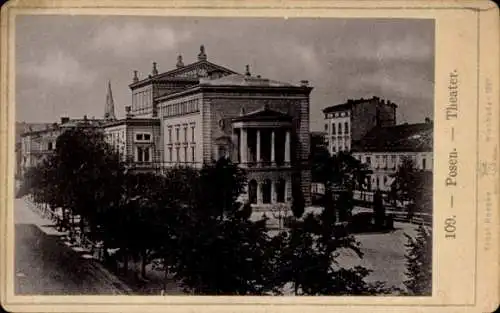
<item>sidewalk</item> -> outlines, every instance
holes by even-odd
[[[49,218],[44,216],[40,210],[26,197],[19,199],[15,199],[15,215],[15,224],[31,224],[35,225],[45,234],[49,236],[59,236],[62,243],[69,247],[74,251],[79,254],[82,259],[87,259],[89,263],[88,264],[98,276],[100,280],[105,281],[118,288],[117,293],[122,294],[133,294],[133,290],[108,270],[97,260],[93,256],[88,253],[88,250],[78,245],[74,245],[65,240],[68,232],[57,232],[56,223]]]
[[[20,199],[15,199],[15,210],[14,214],[15,224],[33,224],[39,227],[45,234],[50,235],[63,236],[68,234],[65,232],[61,232],[57,231],[56,226],[54,221],[47,217],[44,217],[35,204],[30,201],[27,197],[24,197]]]

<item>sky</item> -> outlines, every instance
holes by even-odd
[[[131,104],[131,93],[128,85],[132,82],[133,70],[138,70],[141,79],[151,73],[152,62],[158,62],[158,71],[163,72],[174,68],[180,53],[185,64],[196,62],[200,47],[203,43],[209,61],[226,67],[243,74],[247,63],[253,75],[296,84],[306,79],[313,88],[310,99],[311,131],[323,130],[323,109],[328,106],[343,103],[348,99],[367,98],[375,96],[395,102],[398,106],[397,123],[422,123],[426,117],[433,118],[434,80],[434,20],[415,19],[259,18],[138,17],[130,16],[25,16],[16,17],[16,120],[28,122],[56,122],[63,116],[101,118],[104,113],[108,80],[111,84],[117,117],[124,117],[125,106]]]

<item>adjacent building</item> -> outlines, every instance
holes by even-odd
[[[323,109],[325,120],[324,131],[326,134],[325,141],[331,154],[334,154],[340,151],[350,151],[353,144],[361,139],[371,130],[376,126],[383,127],[396,125],[396,113],[397,105],[389,101],[382,100],[376,96],[368,99],[349,100],[345,103],[334,105]]]
[[[384,127],[375,127],[364,136],[361,141],[357,142],[352,149],[353,156],[362,162],[368,165],[373,172],[370,178],[368,189],[372,191],[376,190],[389,191],[393,180],[392,175],[396,173],[404,158],[408,158],[412,159],[416,170],[433,171],[433,122],[428,119],[424,123],[406,124]]]
[[[78,127],[99,127],[103,124],[103,120],[94,118],[90,119],[85,116],[80,119],[71,119],[67,117],[62,117],[59,123],[45,124],[45,127],[28,127],[28,130],[20,134],[20,152],[18,153],[19,171],[19,176],[22,177],[28,168],[36,166],[54,152],[56,146],[57,138],[67,129]]]

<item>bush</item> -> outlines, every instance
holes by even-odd
[[[349,220],[348,228],[350,232],[355,232],[372,231],[374,228],[373,219],[374,221],[374,214],[371,212],[361,212],[363,213],[359,213],[352,216],[350,222]]]

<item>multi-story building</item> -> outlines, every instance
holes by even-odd
[[[20,158],[20,175],[24,175],[24,174],[28,168],[35,166],[41,162],[55,151],[57,139],[65,130],[76,127],[101,127],[103,120],[94,118],[90,119],[85,116],[80,119],[71,119],[67,117],[62,117],[59,123],[46,124],[45,128],[40,128],[34,129],[34,127],[28,128],[28,130],[20,135],[21,139],[21,144],[19,156]]]
[[[352,152],[354,157],[369,166],[373,173],[370,178],[369,185],[369,190],[373,191],[378,190],[385,191],[389,191],[393,180],[392,175],[396,173],[404,158],[408,158],[412,159],[416,170],[432,171],[433,167],[433,123],[427,118],[425,123],[411,124],[403,124],[394,126],[382,127],[376,127],[366,134],[363,139],[353,146]]]
[[[48,157],[55,149],[57,137],[61,134],[61,130],[59,126],[56,122],[55,124],[47,124],[44,128],[35,130],[32,128],[22,134],[21,135],[20,169],[21,168],[20,174],[23,175],[28,168],[35,166]]]
[[[389,101],[382,100],[376,96],[368,99],[349,100],[345,103],[332,106],[323,109],[325,120],[324,130],[326,134],[325,141],[331,154],[334,154],[340,151],[350,151],[353,144],[361,139],[372,129],[376,126],[392,126],[396,124],[396,111],[397,105]]]
[[[209,62],[203,46],[201,46],[197,61],[185,66],[180,55],[177,60],[176,68],[163,73],[158,72],[157,64],[153,62],[153,69],[150,75],[140,81],[136,70],[131,84],[132,98],[131,114],[136,118],[159,119],[161,143],[155,147],[159,148],[164,166],[186,165],[198,167],[223,157],[230,159],[246,170],[248,177],[248,187],[244,196],[254,205],[265,206],[279,203],[288,204],[292,201],[292,183],[300,187],[308,205],[310,201],[309,139],[309,95],[312,89],[305,80],[296,85],[276,81],[251,75],[248,65],[244,75],[216,64]]]
[[[118,152],[122,160],[130,170],[131,169],[143,171],[154,170],[161,164],[161,149],[160,122],[158,119],[140,118],[136,118],[126,117],[128,118],[107,122],[103,127],[107,142]]]

